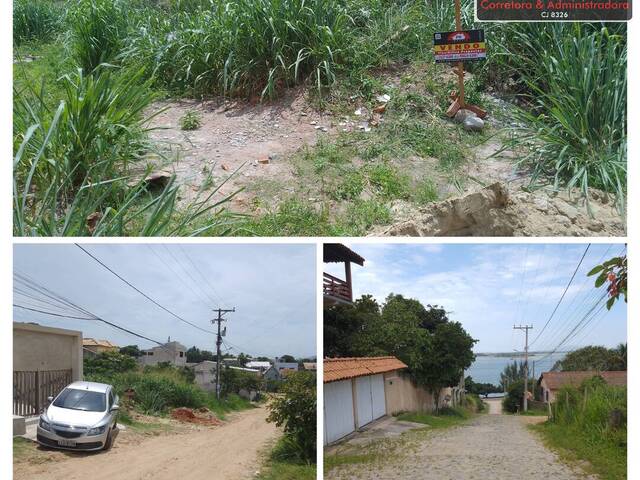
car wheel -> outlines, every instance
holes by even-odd
[[[113,429],[110,429],[108,434],[104,445],[103,448],[104,451],[107,451],[111,449],[113,442]]]

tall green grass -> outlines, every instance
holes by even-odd
[[[586,460],[594,471],[604,479],[610,480],[626,478],[627,450],[627,390],[623,387],[613,387],[606,385],[601,379],[597,378],[585,382],[580,388],[563,388],[556,395],[556,401],[552,406],[552,416],[550,421],[538,428],[551,445],[562,449],[563,453],[574,459]],[[622,422],[618,425],[611,424],[610,418],[613,412],[618,412]]]
[[[172,90],[205,95],[259,92],[262,96],[272,96],[277,89],[299,83],[309,77],[318,88],[333,84],[335,77],[333,65],[342,56],[349,19],[341,2],[330,0],[326,2],[298,0],[240,0],[233,2],[213,2],[196,10],[180,11],[168,15],[155,15],[146,23],[137,27],[123,56],[129,62],[140,62],[148,66],[160,84]]]
[[[126,41],[131,13],[130,3],[125,0],[80,0],[70,6],[68,17],[70,29],[70,43],[72,55],[77,63],[87,74],[92,72],[101,64],[115,62]]]
[[[64,18],[63,17],[63,10],[59,3],[55,3],[49,0],[14,0],[13,5],[13,39],[15,44],[19,44],[27,41],[50,41],[62,30]]]
[[[212,212],[225,202],[227,197],[216,203],[197,203],[187,209],[178,217],[176,213],[177,186],[171,181],[159,192],[149,192],[144,180],[145,170],[132,171],[129,165],[142,161],[148,148],[145,134],[147,120],[144,111],[154,96],[141,78],[143,71],[120,73],[112,67],[102,66],[98,75],[84,75],[81,71],[63,78],[65,97],[55,111],[51,111],[42,92],[16,92],[14,98],[14,233],[20,236],[111,235],[139,234],[147,236],[185,233],[184,227],[206,213],[215,213],[210,221],[200,229],[205,230],[228,222],[223,213]],[[217,187],[209,195],[208,200],[218,191]]]
[[[493,28],[492,56],[488,68],[495,82],[512,83],[511,87],[526,103],[519,116],[520,124],[511,129],[515,136],[509,146],[524,148],[525,153],[519,162],[532,169],[534,183],[546,183],[549,177],[555,187],[565,186],[570,189],[578,189],[588,201],[590,188],[597,188],[613,194],[620,210],[624,210],[626,191],[627,63],[626,30],[623,25],[603,25],[575,23],[553,23],[549,24],[504,24]]]

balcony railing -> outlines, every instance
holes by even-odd
[[[334,297],[348,302],[352,302],[352,294],[351,285],[347,282],[331,275],[327,273],[323,273],[323,292],[324,296]]]

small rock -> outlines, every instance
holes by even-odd
[[[382,94],[384,95],[378,95],[375,100],[381,103],[385,103],[389,102],[391,98],[390,95],[386,94]]]
[[[469,110],[465,109],[459,109],[456,113],[454,117],[454,120],[460,123],[463,123],[466,118],[471,117],[476,117],[477,115],[473,112]]]
[[[312,121],[311,120],[310,125],[317,125],[317,121]]]
[[[560,213],[569,219],[573,224],[581,213],[574,207],[565,202],[560,201],[556,203],[556,207]]]
[[[374,106],[373,112],[381,114],[385,112],[386,108],[386,104],[382,104],[375,107]]]
[[[269,164],[270,162],[269,156],[259,157],[258,162],[260,164]]]
[[[464,129],[468,131],[476,131],[478,132],[483,130],[484,126],[484,121],[476,116],[470,116],[464,119],[463,125]]]
[[[322,127],[322,131],[324,132],[328,132],[329,128],[328,130],[328,127]]]
[[[226,164],[222,163],[221,166],[222,170],[227,171],[229,170],[229,168]]]
[[[359,109],[356,109],[354,113],[356,116],[360,116],[363,115],[363,109],[361,108],[357,108]]]

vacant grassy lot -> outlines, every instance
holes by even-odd
[[[484,25],[490,52],[487,62],[468,66],[467,99],[488,109],[492,120],[481,135],[468,133],[443,115],[456,82],[449,67],[434,65],[430,42],[434,32],[453,29],[452,3],[445,0],[240,0],[226,3],[215,0],[15,0],[14,13],[14,233],[27,236],[80,235],[362,235],[376,225],[389,223],[402,205],[422,206],[496,177],[491,171],[483,179],[469,174],[477,149],[490,142],[489,155],[502,148],[519,153],[507,161],[526,172],[528,187],[570,188],[584,195],[593,188],[609,193],[622,213],[626,196],[626,28],[624,24],[512,24]],[[224,169],[206,144],[195,153],[201,164],[182,168],[201,176],[196,186],[186,186],[183,178],[153,182],[144,179],[161,166],[172,165],[180,170],[182,152],[162,149],[149,135],[161,99],[247,101],[281,106],[286,93],[296,86],[302,89],[308,109],[332,120],[330,125],[318,125],[321,142],[296,146],[278,160],[289,167],[270,178],[255,177],[254,157],[236,169]],[[194,111],[180,116],[178,128],[188,138],[206,125],[204,116]],[[464,1],[464,25],[472,27],[472,2]]]

